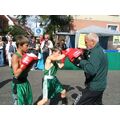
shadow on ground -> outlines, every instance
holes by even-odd
[[[57,97],[50,99],[49,105],[58,105],[58,104],[61,100],[61,95],[59,94],[57,95],[55,96]],[[66,89],[67,92],[75,89],[76,88],[69,86],[71,85],[63,85],[64,89]],[[40,95],[36,101],[35,100],[34,105],[37,105],[37,102],[42,99],[42,95]]]
[[[12,79],[8,79],[6,80],[5,80],[1,82],[0,83],[0,88],[1,88],[8,83],[12,81]]]

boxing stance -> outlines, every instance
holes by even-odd
[[[14,99],[14,104],[21,105],[31,105],[33,102],[32,90],[29,82],[27,79],[28,73],[35,60],[37,60],[37,56],[33,54],[26,54],[26,53],[28,49],[28,43],[29,43],[28,39],[24,36],[21,35],[16,37],[16,42],[17,50],[15,54],[13,54],[12,59],[12,63],[11,72],[13,76],[12,87],[12,92]]]
[[[85,89],[82,90],[82,93],[80,97],[79,95],[73,104],[76,105],[102,105],[102,100],[103,94],[105,90],[107,85],[107,81],[108,65],[108,61],[107,56],[103,49],[100,45],[99,42],[99,38],[97,34],[95,33],[89,33],[89,34],[85,36],[85,43],[87,47],[87,55],[85,59],[81,58],[77,59],[77,58],[73,60],[78,64],[79,64],[79,67],[84,70],[85,76]],[[70,56],[67,52],[69,58],[71,59],[71,53]]]
[[[45,67],[43,81],[43,96],[42,100],[41,100],[36,104],[40,105],[44,105],[43,104],[47,103],[48,99],[52,99],[52,98],[56,97],[56,96],[59,92],[61,95],[62,100],[62,104],[67,104],[66,94],[66,90],[63,88],[62,84],[61,84],[56,76],[56,71],[57,73],[58,68],[62,68],[64,65],[63,61],[62,59],[66,56],[63,54],[61,54],[61,50],[59,48],[55,48],[53,49],[52,50],[52,55],[48,56],[45,63]]]

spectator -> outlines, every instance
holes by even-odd
[[[0,66],[3,66],[4,64],[4,44],[2,40],[2,36],[0,36]]]
[[[29,53],[33,53],[38,56],[38,49],[39,49],[38,46],[36,46],[37,44],[36,44],[36,40],[34,36],[31,36],[31,40],[29,45]],[[32,68],[31,68],[31,70],[35,70],[36,69],[36,63],[33,64]],[[37,47],[37,48],[36,47]]]
[[[66,50],[67,48],[66,44],[64,39],[62,39],[60,43],[60,47],[62,50]]]
[[[41,35],[39,36],[39,40],[40,46],[44,40],[43,35]]]
[[[6,46],[6,55],[9,65],[10,68],[11,66],[11,60],[12,56],[16,51],[16,43],[14,42],[13,41],[11,36],[8,40],[8,42]]]
[[[51,48],[53,48],[53,44],[51,40],[49,40],[50,36],[49,38],[49,34],[45,34],[44,40],[45,39],[41,44],[41,52],[43,53],[43,57],[44,65],[46,60],[46,59],[51,53]]]
[[[8,63],[7,59],[6,58],[6,45],[8,42],[7,38],[4,36],[2,38],[4,46],[3,45],[3,50],[4,60],[4,64],[7,65]]]

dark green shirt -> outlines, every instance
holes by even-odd
[[[90,50],[89,51],[88,58],[84,60],[81,60],[80,63],[81,68],[84,70],[86,78],[86,83],[87,87],[91,90],[99,91],[103,91],[106,87],[107,81],[108,65],[108,61],[106,53],[105,54],[101,46],[97,43],[95,47]]]

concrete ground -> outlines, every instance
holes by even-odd
[[[72,104],[76,97],[80,92],[83,87],[84,89],[84,75],[83,71],[77,70],[59,70],[57,74],[57,75],[59,79],[66,89],[67,91],[68,102],[70,106]],[[103,104],[106,105],[120,105],[120,71],[109,71],[108,74],[108,83],[107,88],[104,93],[103,100]],[[12,76],[10,74],[10,68],[7,66],[3,67],[0,67],[0,105],[12,105],[13,103],[11,93],[11,80]],[[28,78],[31,84],[33,92],[33,96],[34,104],[35,104],[37,100],[41,97],[42,93],[42,87],[41,82],[42,84],[42,76],[43,72],[39,70],[35,70],[37,71],[30,71]],[[61,101],[59,101],[58,104],[61,104]]]

